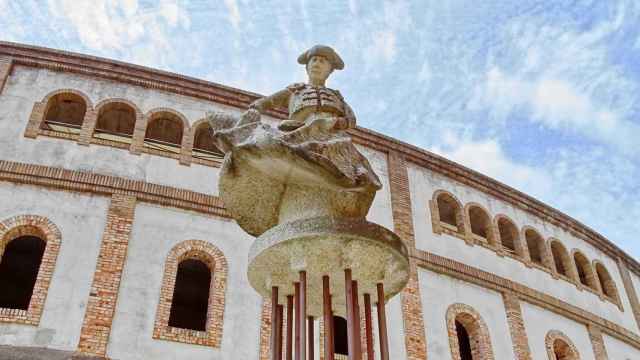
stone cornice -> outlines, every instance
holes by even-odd
[[[44,68],[56,71],[75,73],[169,92],[222,104],[242,109],[261,95],[182,75],[112,60],[46,48],[0,41],[0,57],[10,58],[12,65]],[[545,221],[555,225],[586,241],[615,259],[621,258],[635,274],[640,275],[640,263],[604,237],[585,225],[565,214],[527,195],[504,184],[454,162],[417,147],[367,129],[359,127],[350,132],[356,143],[384,152],[396,151],[404,156],[406,160],[438,173],[509,203]],[[284,110],[272,111],[269,115],[283,119],[287,114]]]

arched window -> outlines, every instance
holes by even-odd
[[[206,264],[199,260],[191,259],[181,261],[178,267],[170,313],[169,326],[200,331],[205,331],[206,325],[210,283],[211,283],[211,271]]]
[[[550,246],[552,255],[557,273],[566,277],[570,277],[571,262],[570,257],[567,251],[563,245],[557,240],[552,240]]]
[[[196,128],[194,136],[193,149],[193,156],[196,157],[206,159],[220,159],[223,155],[221,151],[217,148],[213,141],[212,133],[211,128],[208,122],[203,122]]]
[[[601,263],[597,262],[595,264],[595,269],[604,295],[616,301],[618,300],[617,290],[615,284],[608,271]]]
[[[339,316],[333,316],[334,330],[334,344],[335,354],[344,355],[348,355],[348,341],[347,320]]]
[[[508,219],[504,217],[499,217],[497,222],[500,239],[501,244],[503,249],[513,254],[517,253],[516,252],[516,243],[519,239],[519,235],[518,230],[515,224]]]
[[[442,193],[437,196],[436,203],[437,209],[438,211],[440,224],[448,227],[457,232],[462,232],[464,227],[462,220],[461,207],[457,200],[450,195],[446,193]]]
[[[558,331],[552,330],[546,335],[545,342],[546,347],[549,360],[579,360],[580,358],[578,351],[574,344],[570,340],[569,338],[562,333]]]
[[[591,288],[595,290],[596,286],[593,270],[588,259],[581,253],[576,251],[574,254],[574,260],[580,283]]]
[[[209,242],[198,240],[190,240],[179,243],[172,249],[166,259],[165,268],[154,328],[153,338],[214,347],[220,347],[222,336],[226,281],[228,271],[226,259],[220,250]]]
[[[51,97],[47,103],[45,115],[42,125],[43,129],[75,133],[79,133],[81,127],[84,120],[85,114],[87,109],[87,105],[84,99],[79,95],[72,93],[61,93]]]
[[[6,246],[0,262],[0,304],[0,308],[4,308],[28,310],[31,299],[45,249],[46,243],[41,238],[34,236],[21,236],[9,242]]]
[[[489,216],[482,208],[478,206],[473,205],[468,208],[468,213],[471,230],[471,232],[474,236],[479,238],[485,241],[491,240],[492,234],[491,221]]]
[[[467,305],[463,304],[452,304],[447,311],[447,324],[449,331],[449,341],[453,360],[494,360],[488,326],[474,309]]]
[[[136,112],[130,105],[120,102],[115,102],[106,104],[100,108],[94,133],[95,137],[118,141],[123,141],[123,138],[132,138],[136,120]]]
[[[525,232],[525,238],[531,261],[536,264],[544,266],[543,260],[544,252],[545,252],[544,245],[544,240],[535,230],[531,229],[527,229]]]
[[[169,150],[174,152],[178,152],[182,142],[184,128],[183,121],[176,115],[170,112],[163,111],[153,114],[148,122],[145,134],[145,142],[148,146],[162,150]]]

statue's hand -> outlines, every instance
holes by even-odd
[[[333,125],[333,129],[338,130],[345,130],[349,128],[349,122],[347,118],[343,117],[336,117]]]
[[[256,109],[252,108],[250,108],[244,112],[241,116],[236,126],[239,126],[252,123],[259,122],[261,117],[261,116],[260,112]]]

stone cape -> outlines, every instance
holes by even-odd
[[[285,191],[295,187],[301,187],[300,193],[308,193],[305,197],[319,197],[328,202],[325,210],[329,209],[329,213],[305,214],[355,218],[365,217],[377,190],[381,188],[380,181],[367,160],[356,148],[347,132],[330,130],[333,120],[320,117],[307,122],[304,126],[292,131],[281,131],[260,121],[238,126],[228,126],[235,121],[230,115],[218,114],[210,120],[216,143],[226,154],[220,178],[221,196],[226,206],[241,227],[251,235],[258,236],[283,220],[281,216]],[[300,211],[314,211],[302,205]],[[256,211],[247,211],[247,209],[261,209]]]

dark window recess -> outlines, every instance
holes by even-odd
[[[69,93],[59,94],[54,96],[49,100],[45,117],[45,121],[49,121],[57,123],[71,125],[71,126],[80,127],[83,122],[86,110],[86,105],[83,98],[77,95]]]
[[[211,277],[211,272],[208,266],[201,261],[192,259],[188,259],[181,261],[178,267],[170,313],[169,326],[200,331],[206,331],[207,312]]]
[[[453,226],[457,226],[457,221],[458,213],[460,210],[455,200],[446,194],[443,194],[437,197],[437,204],[439,212],[440,221]]]
[[[473,358],[469,334],[463,324],[458,321],[455,321],[456,332],[458,341],[460,356],[461,360],[473,360]]]
[[[159,141],[167,144],[171,144],[176,146],[180,146],[182,142],[183,130],[183,122],[176,116],[169,113],[163,113],[150,121],[146,129],[145,140]]]
[[[34,287],[46,245],[45,241],[33,236],[23,236],[10,241],[5,248],[0,264],[0,307],[5,308],[28,310]]]
[[[347,323],[346,319],[338,316],[333,316],[334,326],[334,344],[335,354],[348,355],[348,338]]]

